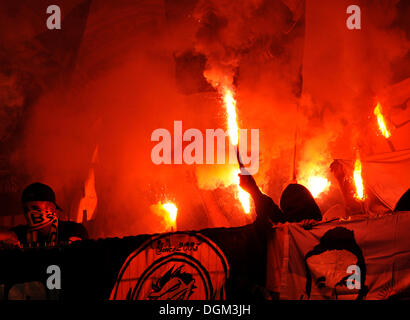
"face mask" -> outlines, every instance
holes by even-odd
[[[26,210],[26,216],[28,223],[28,230],[27,239],[29,243],[35,243],[37,242],[44,243],[47,245],[52,245],[57,242],[58,220],[56,213],[56,208],[54,204],[49,202],[43,201],[33,201],[25,204]]]

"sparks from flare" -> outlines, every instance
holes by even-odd
[[[364,200],[364,189],[362,175],[362,166],[361,161],[359,156],[356,157],[354,168],[353,177],[353,178],[356,190],[355,197],[360,200]]]
[[[378,102],[374,110],[374,114],[376,115],[379,128],[379,129],[382,134],[386,139],[390,138],[391,134],[387,127],[384,117],[382,113],[382,108],[380,103]]]
[[[239,138],[239,130],[237,122],[236,105],[236,101],[233,95],[231,90],[224,88],[223,95],[223,99],[225,106],[227,114],[227,119],[228,133],[231,144],[237,148],[238,148]],[[240,171],[238,170],[234,172],[234,180],[237,190],[237,196],[244,210],[245,214],[250,214],[250,195],[244,190],[239,186],[239,179],[238,174]]]

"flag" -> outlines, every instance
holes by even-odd
[[[318,224],[310,230],[306,230],[299,224],[284,224],[274,229],[268,247],[267,289],[280,292],[280,299],[302,300],[322,300],[326,299],[349,300],[378,300],[392,298],[410,297],[410,238],[407,234],[410,223],[410,212],[400,212],[382,217],[323,223]]]

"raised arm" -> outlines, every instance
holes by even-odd
[[[257,216],[256,223],[270,226],[272,223],[285,222],[284,215],[280,209],[270,197],[261,192],[254,179],[252,175],[246,174],[239,174],[240,180],[240,184],[241,188],[248,192],[252,197],[255,205],[255,209]]]
[[[342,163],[338,160],[334,160],[330,166],[330,169],[333,174],[338,182],[341,191],[345,202],[346,208],[348,211],[349,215],[353,215],[362,212],[362,207],[360,203],[354,196],[355,192],[352,183],[351,179],[348,179],[344,170]]]

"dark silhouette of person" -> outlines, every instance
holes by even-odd
[[[280,209],[270,197],[261,192],[252,175],[244,174],[239,174],[240,180],[240,186],[252,196],[255,206],[255,210],[257,214],[257,220],[261,223],[267,224],[272,223],[298,222],[307,221],[322,221],[322,214],[315,200],[307,188],[299,184],[289,184],[282,193],[280,201]]]
[[[302,296],[302,299],[326,299],[349,300],[362,300],[369,291],[365,285],[366,275],[366,266],[363,254],[361,249],[356,242],[354,236],[354,232],[343,227],[337,227],[326,232],[322,237],[319,244],[315,246],[312,250],[305,255],[306,283],[305,292],[307,296]],[[352,274],[347,271],[349,266],[353,266],[358,267],[360,280],[360,289],[353,288],[349,288],[347,283]]]
[[[410,211],[410,189],[408,189],[401,197],[397,203],[394,209],[394,212],[401,211]]]
[[[19,225],[10,230],[14,232],[22,246],[31,246],[35,245],[44,246],[56,245],[62,242],[67,242],[75,240],[83,240],[88,238],[88,233],[84,226],[75,222],[63,221],[58,218],[57,211],[61,210],[56,202],[55,194],[51,187],[42,183],[32,183],[23,191],[22,200],[24,214],[27,221],[27,225]]]
[[[267,254],[267,245],[269,236],[272,230],[272,224],[291,222],[303,222],[303,227],[308,230],[313,224],[323,219],[319,208],[310,192],[304,186],[297,184],[289,184],[282,193],[280,201],[280,207],[268,196],[261,192],[253,177],[242,168],[241,170],[243,174],[239,174],[240,182],[240,186],[252,196],[254,203],[257,217],[253,224],[249,226],[253,231],[247,233],[244,243],[248,243],[252,239],[256,245],[252,247],[252,251],[258,250],[254,257],[255,264],[263,267],[256,269],[262,281],[257,285],[251,282],[247,283],[243,273],[233,272],[231,277],[235,279],[234,284],[243,283],[238,289],[240,290],[252,292],[254,296],[263,299],[279,299],[280,295],[279,292],[274,292],[264,287],[266,282],[266,278]]]

